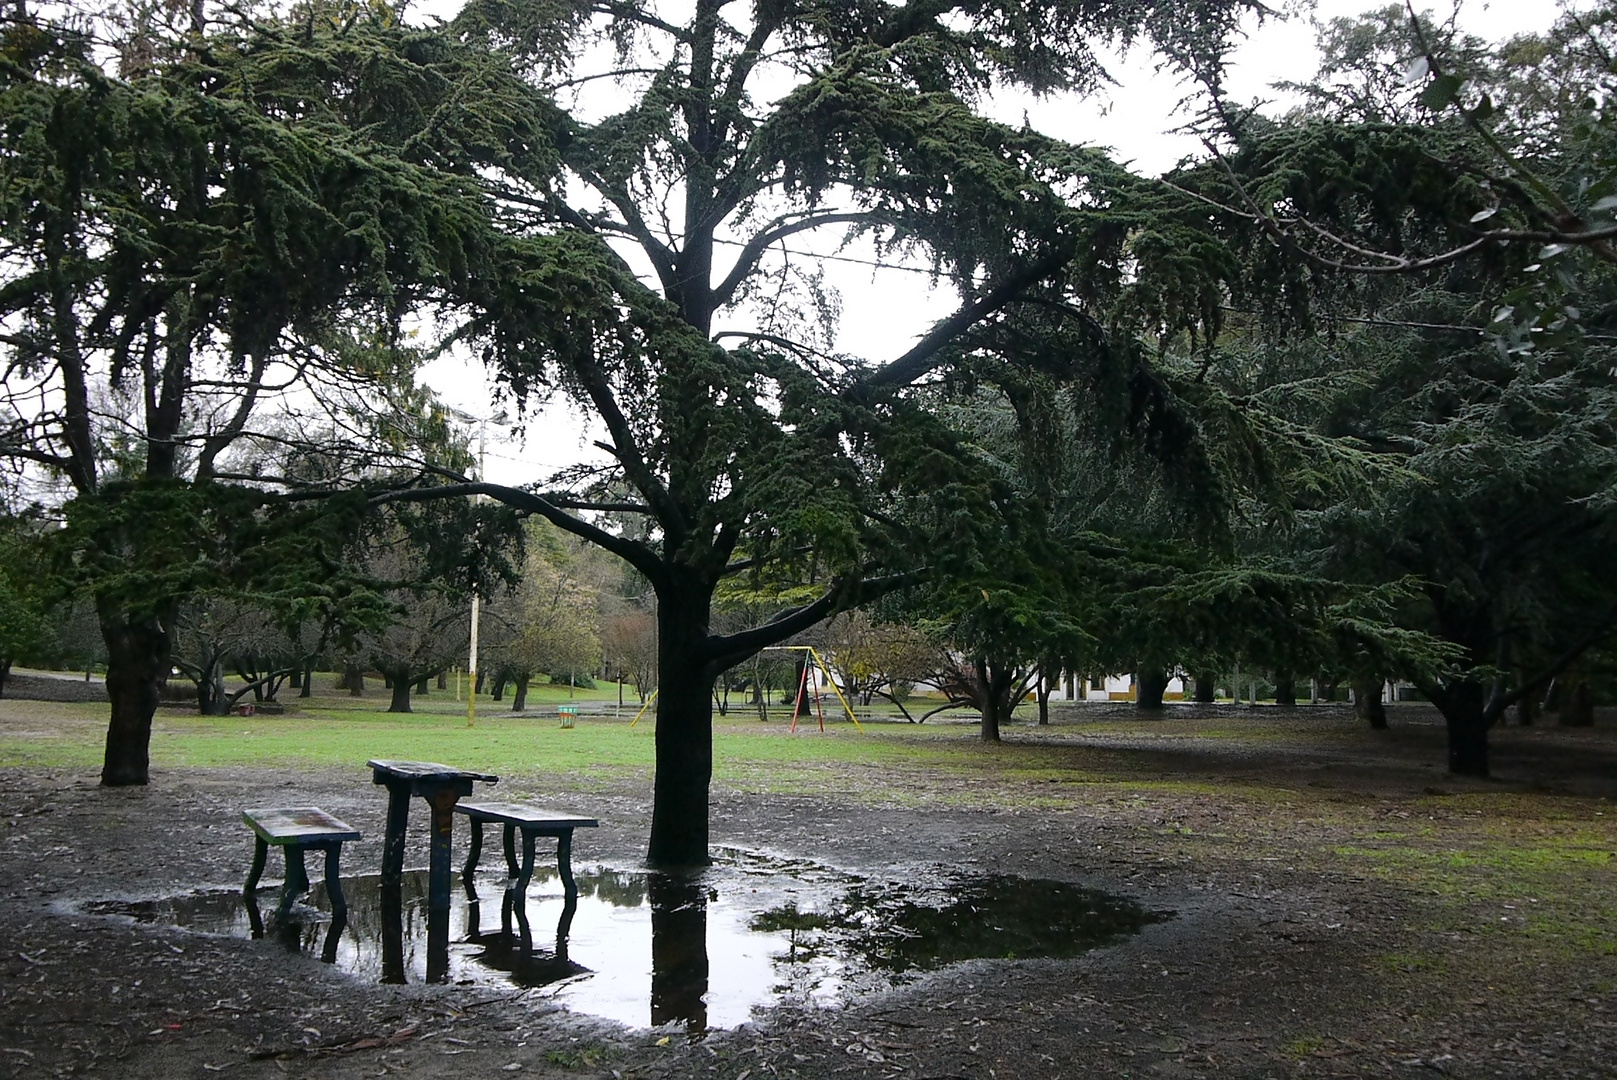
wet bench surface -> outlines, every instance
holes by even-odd
[[[454,812],[466,815],[471,823],[470,851],[462,873],[468,878],[474,873],[481,854],[484,823],[496,823],[504,826],[504,844],[511,889],[518,893],[524,892],[531,877],[537,836],[556,837],[558,868],[567,896],[574,897],[578,890],[569,864],[573,829],[599,827],[598,819],[528,804],[488,801],[458,802]],[[516,856],[515,835],[520,829],[523,839],[523,850],[520,864]]]
[[[341,916],[347,909],[341,888],[339,870],[341,846],[344,842],[362,839],[359,831],[317,807],[247,809],[242,818],[255,832],[255,850],[252,865],[242,894],[252,898],[265,866],[269,845],[283,848],[286,865],[285,881],[277,911],[284,914],[298,897],[310,888],[304,860],[304,851],[311,848],[326,852],[325,881],[334,916]]]

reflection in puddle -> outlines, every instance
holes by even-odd
[[[198,931],[277,940],[290,951],[310,953],[365,980],[387,982],[435,981],[542,988],[575,1011],[635,1026],[678,1024],[693,1034],[746,1022],[753,1007],[784,1003],[827,1004],[859,992],[887,988],[923,972],[963,960],[1074,956],[1168,916],[1122,899],[1059,882],[982,875],[927,885],[880,883],[812,865],[726,851],[718,865],[694,877],[603,869],[577,874],[578,897],[567,899],[554,868],[537,868],[524,898],[513,904],[501,878],[487,873],[456,894],[447,929],[447,946],[429,947],[426,871],[407,872],[396,898],[388,897],[377,875],[343,879],[349,906],[346,927],[330,924],[321,886],[285,921],[262,915],[234,892],[201,893],[155,901],[93,903],[84,910],[182,926]]]

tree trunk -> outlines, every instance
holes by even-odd
[[[1332,679],[1320,683],[1319,690],[1320,701],[1331,702],[1335,700],[1340,680]]]
[[[1292,674],[1288,672],[1276,673],[1275,701],[1277,706],[1295,706],[1297,702],[1295,680]]]
[[[647,862],[658,868],[708,865],[708,801],[712,772],[712,681],[717,673],[710,670],[707,655],[711,590],[703,582],[676,582],[661,592],[657,609],[659,685],[656,706],[654,800]]]
[[[1047,726],[1049,722],[1049,701],[1054,687],[1046,678],[1042,671],[1038,678],[1036,689],[1036,695],[1038,711],[1038,725]]]
[[[707,886],[700,878],[656,873],[647,876],[647,888],[652,930],[650,1016],[653,1027],[682,1022],[693,1039],[707,1031],[707,998],[709,987],[709,959],[707,949]]]
[[[225,690],[222,666],[222,657],[211,657],[206,662],[206,666],[198,686],[200,710],[203,715],[223,716],[228,714],[230,702]]]
[[[5,684],[9,680],[12,663],[12,659],[6,658],[0,661],[0,698],[3,698]]]
[[[447,690],[447,673],[441,670],[436,677],[436,688],[441,691]]]
[[[388,713],[411,713],[411,684],[408,670],[398,670],[391,672],[383,672],[389,678],[391,685],[391,698]]]
[[[497,702],[503,699],[504,690],[508,679],[508,673],[503,669],[496,671],[494,676],[491,695],[491,700]]]
[[[301,698],[307,698],[311,696],[312,692],[312,682],[313,670],[312,661],[307,661],[303,666],[301,682],[298,697]]]
[[[1354,679],[1352,684],[1356,717],[1367,721],[1372,729],[1383,730],[1388,727],[1386,711],[1382,698],[1383,680],[1371,678],[1365,679]]]
[[[414,693],[419,696],[424,696],[428,694],[431,676],[430,675],[424,675],[415,683]]]
[[[1446,720],[1448,740],[1448,760],[1449,772],[1456,775],[1479,777],[1489,777],[1488,725],[1485,715],[1486,687],[1480,682],[1465,680],[1435,688],[1430,696]]]
[[[1010,700],[1017,681],[1016,670],[979,657],[974,663],[978,699],[973,702],[979,708],[981,715],[980,739],[985,742],[999,742],[1001,725],[1011,719],[1016,704]]]
[[[149,744],[151,724],[170,665],[170,640],[165,630],[166,619],[155,617],[132,617],[104,606],[98,614],[107,653],[106,689],[110,700],[110,717],[100,784],[107,786],[145,785],[149,780]]]
[[[1215,673],[1204,673],[1196,674],[1194,692],[1194,702],[1202,704],[1211,704],[1216,701],[1217,691],[1217,677]]]
[[[1569,727],[1590,727],[1594,724],[1593,702],[1592,693],[1587,680],[1580,675],[1574,675],[1563,688],[1558,713],[1560,726]]]
[[[352,697],[360,697],[364,695],[364,667],[357,663],[346,663],[344,667],[343,684]]]
[[[512,712],[521,712],[525,710],[526,699],[531,679],[530,674],[524,673],[517,676],[515,683],[515,689],[512,704]]]
[[[1137,679],[1138,692],[1137,697],[1137,707],[1146,710],[1163,710],[1163,699],[1168,681],[1167,673],[1159,668],[1148,668],[1139,672]]]

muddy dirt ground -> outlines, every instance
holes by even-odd
[[[158,896],[240,881],[250,846],[238,812],[247,805],[317,803],[379,837],[384,803],[357,770],[158,769],[149,788],[101,790],[92,770],[0,769],[0,1075],[237,1078],[407,1076],[452,1080],[500,1076],[785,1078],[1246,1077],[1340,1076],[1609,1077],[1617,1071],[1617,725],[1607,716],[1595,730],[1505,728],[1496,734],[1496,780],[1457,783],[1442,772],[1441,729],[1427,710],[1400,707],[1388,734],[1360,733],[1345,713],[1309,712],[1305,722],[1249,711],[1172,712],[1158,723],[1095,723],[1102,711],[1047,728],[1013,727],[970,780],[899,768],[840,769],[820,798],[716,788],[712,812],[715,841],[896,879],[956,867],[1069,881],[1134,898],[1177,917],[1072,961],[973,961],[846,1007],[761,1011],[751,1024],[694,1042],[577,1017],[534,994],[475,987],[371,986],[268,945],[65,912],[83,898]],[[578,859],[632,868],[640,858],[650,810],[643,783],[544,793],[598,813],[604,827],[579,840]],[[521,797],[540,785],[514,777],[500,794]]]

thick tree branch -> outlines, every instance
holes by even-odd
[[[1534,678],[1525,682],[1510,693],[1495,695],[1484,710],[1484,721],[1490,726],[1512,705],[1547,685],[1603,639],[1617,630],[1617,605],[1613,605],[1595,624],[1594,628],[1577,640],[1552,663]]]
[[[572,366],[612,437],[612,444],[596,443],[611,454],[622,464],[627,478],[643,495],[663,526],[672,546],[678,546],[688,533],[688,526],[684,516],[666,487],[653,472],[641,453],[628,420],[621,410],[604,374],[591,362],[581,360]]]
[[[218,455],[230,446],[244,431],[250,414],[257,403],[260,385],[269,361],[268,349],[258,351],[253,360],[247,384],[233,416],[219,432],[209,434],[205,440],[197,463],[196,476],[198,482],[206,482],[211,478]]]
[[[715,673],[724,671],[748,658],[761,649],[789,638],[836,612],[877,598],[921,581],[927,572],[923,570],[872,579],[845,579],[835,583],[817,600],[787,612],[760,626],[733,634],[710,637],[708,647]]]
[[[900,357],[859,380],[855,387],[884,388],[906,386],[928,373],[936,366],[938,353],[950,342],[987,317],[1018,300],[1026,289],[1053,274],[1069,260],[1065,250],[1047,255],[1008,277],[979,298],[968,303],[937,324],[913,347]]]

